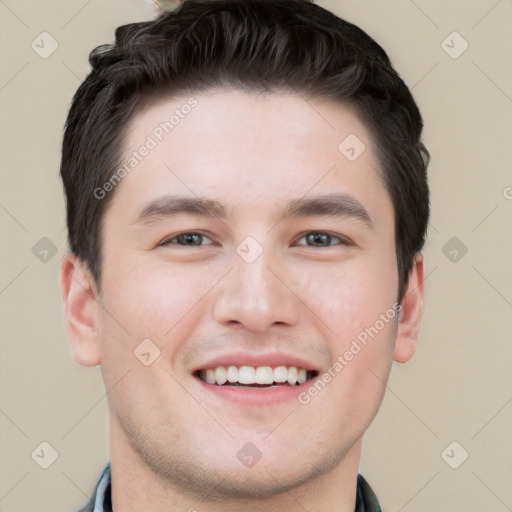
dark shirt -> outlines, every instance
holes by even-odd
[[[104,469],[91,498],[88,503],[76,512],[112,512],[111,489],[111,481],[110,460]],[[358,474],[357,481],[357,487],[355,512],[382,512],[381,508],[375,495],[369,485],[360,473]]]

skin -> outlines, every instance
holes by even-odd
[[[393,360],[406,363],[415,352],[423,304],[423,260],[418,254],[413,265],[399,320],[390,321],[307,405],[294,400],[260,407],[231,403],[205,390],[190,371],[218,354],[239,350],[254,353],[281,351],[299,355],[325,373],[361,332],[375,323],[397,301],[398,275],[395,250],[393,205],[380,177],[370,135],[355,113],[347,106],[291,94],[248,94],[242,91],[218,89],[193,95],[199,103],[118,186],[104,218],[101,294],[84,263],[71,253],[62,260],[61,281],[68,333],[77,362],[88,367],[100,364],[108,396],[114,510],[128,511],[145,510],[257,511],[284,510],[353,511],[363,435],[380,407]],[[318,216],[282,219],[283,208],[289,200],[332,193],[349,194],[363,205],[373,221],[373,227],[352,216]],[[229,216],[225,219],[182,215],[137,222],[137,216],[147,203],[166,194],[201,196],[222,201]],[[190,98],[181,96],[151,104],[130,123],[126,155],[141,146],[153,129]],[[352,163],[337,148],[348,134],[356,134],[367,149]],[[236,247],[249,235],[262,247],[263,253],[250,265],[236,253]],[[162,352],[150,366],[143,365],[132,353],[148,337]],[[249,469],[237,458],[238,451],[249,441],[262,453],[262,459]],[[159,244],[182,232],[203,232],[199,245]],[[306,235],[313,231],[329,231],[335,238],[315,244]]]

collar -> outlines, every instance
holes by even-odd
[[[110,460],[109,460],[103,471],[101,476],[96,486],[95,491],[93,495],[94,501],[94,508],[92,512],[112,512],[111,493],[111,475]]]
[[[111,479],[110,460],[105,467],[97,484],[92,498],[90,504],[94,503],[94,508],[90,512],[112,512],[111,491]],[[360,473],[357,477],[357,487],[355,512],[383,512],[373,491],[368,483]],[[85,512],[90,509],[81,509]]]

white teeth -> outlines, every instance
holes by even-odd
[[[292,386],[306,382],[308,377],[308,373],[306,369],[293,366],[289,367],[282,365],[275,368],[268,366],[255,367],[249,366],[238,366],[231,365],[227,367],[221,366],[200,371],[200,378],[210,384],[224,385],[227,384],[257,385],[288,384]]]
[[[215,379],[217,383],[217,384],[222,385],[227,381],[227,374],[226,370],[224,366],[220,366],[215,369]]]
[[[255,375],[255,382],[258,384],[273,384],[274,380],[273,371],[271,367],[267,366],[263,367],[257,367]]]
[[[290,367],[288,370],[287,382],[291,385],[295,385],[297,381],[298,372],[296,367]]]
[[[215,373],[213,369],[207,369],[205,378],[206,382],[211,384],[215,383]]]
[[[239,369],[239,373],[238,382],[241,384],[253,384],[255,383],[256,371],[254,367],[246,366],[241,366]]]
[[[277,383],[283,383],[287,381],[288,369],[284,366],[280,366],[274,369],[274,381]]]
[[[234,383],[238,382],[239,372],[237,367],[232,365],[229,367],[227,371],[227,379],[230,383]]]

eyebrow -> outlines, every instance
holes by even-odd
[[[372,229],[374,226],[374,222],[365,208],[356,198],[349,194],[335,194],[316,196],[309,198],[303,198],[290,201],[283,215],[283,218],[289,218],[313,216],[348,217],[354,218],[361,221],[366,224]]]
[[[374,229],[374,222],[365,208],[356,198],[348,193],[320,195],[307,198],[294,199],[288,202],[280,220],[301,217],[321,216],[354,218],[361,221],[370,228]],[[160,197],[146,205],[141,211],[135,223],[143,225],[184,214],[200,217],[219,218],[225,220],[228,216],[225,206],[219,201],[202,197],[176,196],[170,196]]]

